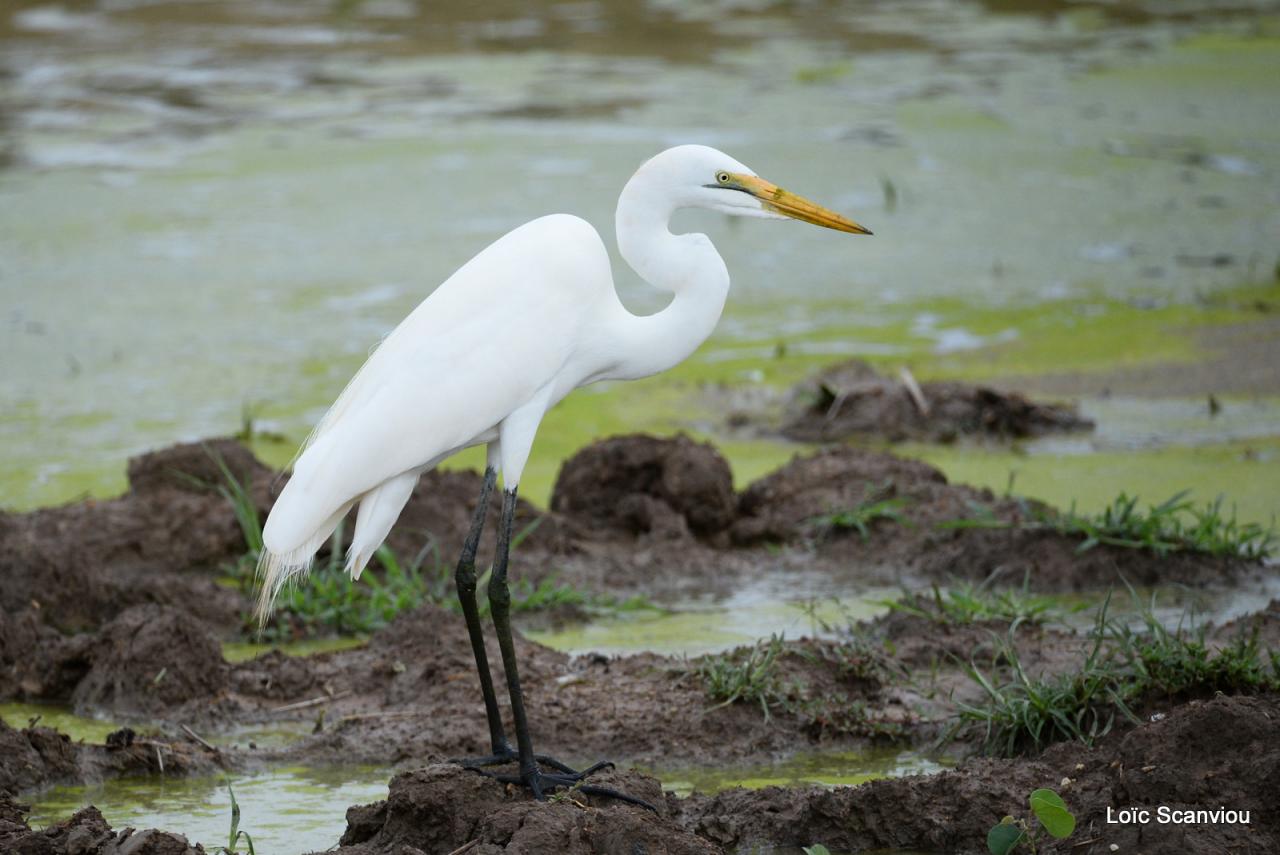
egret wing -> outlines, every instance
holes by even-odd
[[[281,555],[305,550],[316,540],[317,528],[373,487],[404,472],[428,466],[449,453],[475,443],[557,377],[572,354],[573,343],[600,289],[599,276],[611,292],[607,255],[593,229],[575,218],[547,217],[515,230],[474,258],[429,296],[383,341],[319,425],[270,515],[263,535],[268,550]]]

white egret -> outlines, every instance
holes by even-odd
[[[667,150],[645,162],[623,188],[615,213],[619,253],[649,284],[674,295],[667,308],[648,316],[635,316],[622,305],[613,285],[609,255],[596,229],[580,218],[562,214],[540,217],[506,234],[457,270],[384,339],[312,432],[264,527],[258,616],[264,621],[283,584],[306,573],[315,555],[353,505],[359,508],[346,568],[356,579],[397,520],[420,475],[463,448],[487,444],[487,464],[481,496],[454,577],[475,654],[494,754],[464,763],[473,768],[519,761],[519,776],[494,776],[528,786],[538,798],[557,787],[572,784],[604,763],[580,773],[532,751],[509,622],[508,553],[518,485],[543,415],[574,389],[601,380],[629,380],[656,374],[682,362],[711,334],[723,310],[731,281],[723,260],[705,234],[672,234],[668,221],[678,208],[703,208],[738,216],[799,220],[844,232],[870,234],[863,226],[763,180],[737,160],[706,146],[686,145]],[[508,687],[518,746],[514,752],[506,739],[489,670],[475,595],[474,558],[497,472],[504,478],[501,520],[488,594]],[[634,801],[612,791],[585,788]]]

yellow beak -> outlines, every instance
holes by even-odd
[[[761,201],[765,209],[805,222],[847,233],[872,235],[870,230],[847,218],[757,176],[730,174],[727,186],[747,192]]]

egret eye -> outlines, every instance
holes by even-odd
[[[725,184],[729,183],[730,177],[727,172],[719,172],[716,177],[718,182],[721,184]]]

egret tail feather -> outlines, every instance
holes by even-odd
[[[348,502],[335,513],[297,548],[278,552],[265,547],[260,554],[256,571],[259,592],[255,607],[254,614],[260,629],[265,626],[280,592],[290,583],[302,579],[310,572],[316,553],[329,539],[352,505]]]

